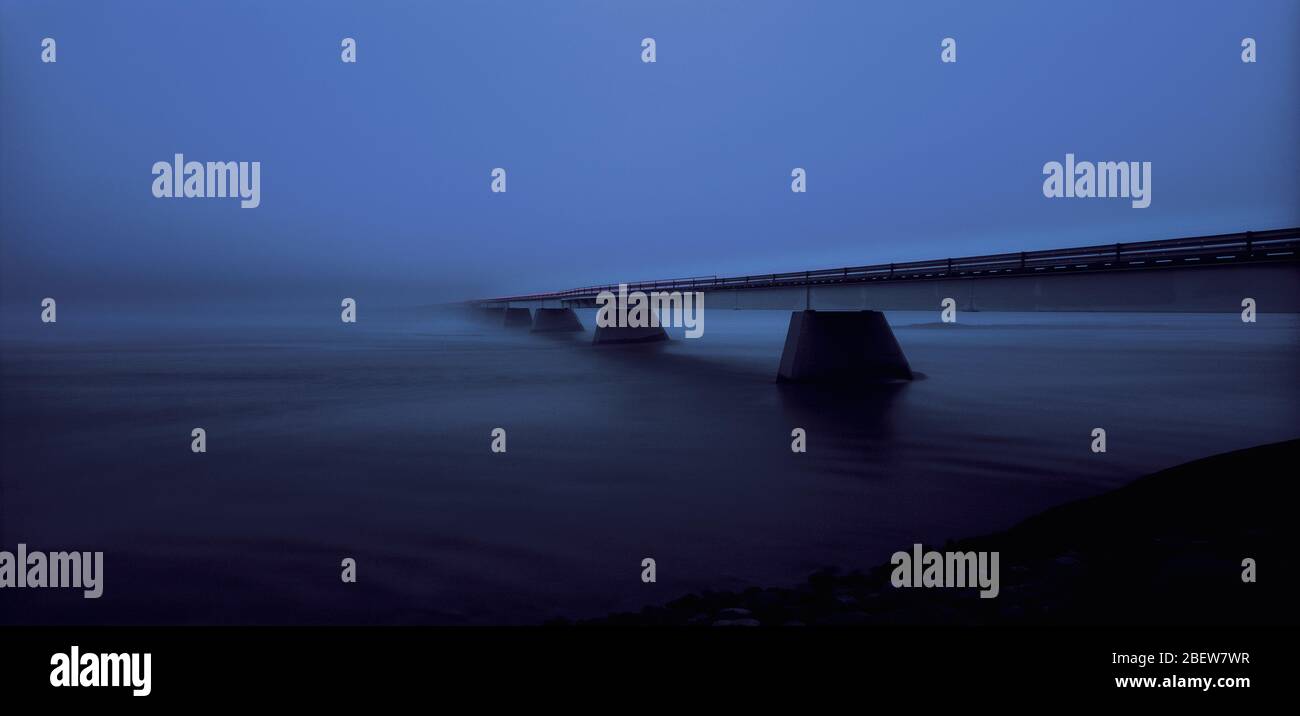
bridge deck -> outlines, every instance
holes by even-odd
[[[1297,262],[1300,243],[1300,227],[1264,231],[1012,253],[780,273],[725,277],[711,276],[626,282],[629,291],[700,291],[709,292],[883,282],[920,281],[942,279],[973,279],[1045,274],[1125,271],[1274,262]],[[592,299],[603,291],[617,292],[619,283],[548,292],[477,300],[482,304],[515,301],[575,300]]]

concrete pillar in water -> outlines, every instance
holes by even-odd
[[[912,371],[884,315],[877,311],[823,311],[805,310],[792,313],[778,375],[778,382],[821,382],[858,383],[913,379]]]
[[[532,324],[532,320],[530,312],[528,308],[519,308],[509,307],[504,309],[504,326],[508,328],[531,328]]]
[[[584,330],[583,326],[573,310],[568,308],[537,308],[534,312],[532,327],[532,332],[580,332]]]
[[[595,330],[593,345],[631,344],[656,342],[670,340],[663,326],[633,327],[602,327],[598,325]]]

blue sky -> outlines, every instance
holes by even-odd
[[[777,271],[1300,225],[1300,3],[1292,2],[557,2],[60,2],[0,0],[0,296],[6,304],[36,305],[46,295],[125,301],[221,302],[349,297],[413,304],[644,278]],[[237,201],[155,199],[150,167],[179,151],[196,161],[261,161],[262,206],[240,210]],[[1134,210],[1126,200],[1043,198],[1042,166],[1070,152],[1085,160],[1152,161],[1153,205]],[[940,40],[949,35],[958,41],[958,63],[940,63]],[[358,40],[358,63],[340,62],[340,39]],[[807,194],[790,192],[791,168],[808,170]],[[1240,62],[1240,40],[1257,39],[1259,62]],[[490,170],[508,170],[508,192],[492,195]],[[58,63],[40,62],[41,38],[58,42]],[[641,38],[657,39],[657,63],[641,63]]]

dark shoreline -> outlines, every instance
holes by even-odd
[[[798,587],[690,594],[662,606],[576,622],[580,625],[705,626],[816,625],[1294,625],[1300,623],[1295,606],[1297,580],[1294,529],[1300,438],[1217,455],[1156,472],[1108,493],[1052,508],[999,533],[924,547],[941,551],[999,551],[1000,595],[982,600],[974,588],[894,588],[889,581],[893,566],[885,563],[866,572],[819,571]],[[1242,582],[1242,560],[1255,559],[1257,582]]]

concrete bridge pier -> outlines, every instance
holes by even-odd
[[[532,332],[580,332],[585,329],[576,314],[571,308],[543,308],[535,308],[532,325]]]
[[[805,310],[792,313],[778,374],[777,382],[827,382],[848,383],[881,382],[913,379],[913,373],[883,313],[876,311],[825,311]]]
[[[508,307],[504,309],[503,325],[507,328],[532,328],[532,320],[529,308],[522,308]]]
[[[670,340],[662,325],[643,327],[602,327],[597,325],[592,343],[596,345],[630,344],[660,342]]]

